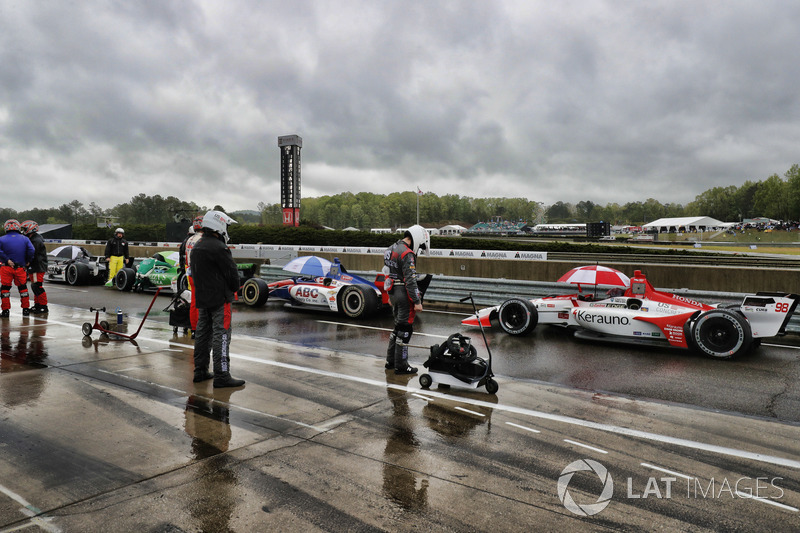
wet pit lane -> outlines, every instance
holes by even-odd
[[[51,284],[47,286],[52,312],[47,318],[23,319],[15,307],[9,320],[0,322],[0,530],[105,531],[112,520],[121,531],[399,530],[528,531],[532,529],[643,530],[658,524],[666,530],[773,529],[800,529],[800,428],[798,424],[798,343],[789,337],[785,346],[766,345],[736,361],[716,361],[683,351],[591,343],[574,339],[564,329],[540,328],[525,339],[487,331],[500,390],[495,396],[480,390],[420,389],[417,376],[396,376],[383,370],[383,356],[392,324],[388,314],[356,322],[334,314],[287,308],[274,301],[259,309],[233,305],[232,374],[248,381],[243,389],[218,389],[191,382],[191,339],[168,325],[169,296],[159,296],[135,343],[80,332],[81,323],[95,319],[88,307],[106,306],[111,324],[117,305],[126,313],[125,332],[134,332],[153,297],[96,287],[80,288]],[[488,355],[479,331],[460,327],[461,314],[429,309],[421,313],[412,342],[423,347],[440,343],[454,331],[470,335],[482,358]],[[568,464],[590,458],[603,465],[615,482],[609,502],[598,500],[604,487],[589,467],[575,473],[566,498],[557,485]],[[719,488],[746,478],[768,480],[758,499],[744,497],[754,482],[745,482],[734,495]],[[608,505],[594,515],[568,506],[571,497],[581,505]],[[413,349],[411,359],[420,368],[427,350]]]

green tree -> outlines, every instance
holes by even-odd
[[[788,197],[787,184],[776,174],[774,174],[762,182],[754,196],[754,213],[758,216],[765,216],[773,219],[788,220]]]

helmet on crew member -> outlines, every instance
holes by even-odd
[[[193,220],[193,228],[195,232],[202,229],[204,216],[202,215],[197,215]]]
[[[115,236],[118,232],[119,233],[123,235],[125,234],[125,232],[123,228],[119,227],[114,230]]]
[[[430,247],[430,237],[427,231],[421,225],[414,225],[405,230],[404,237],[410,237],[412,241],[411,247],[414,254],[417,255],[423,250],[426,254]]]
[[[4,224],[4,229],[6,233],[11,231],[15,231],[20,232],[21,230],[21,226],[18,220],[14,219],[8,219]]]
[[[202,222],[202,228],[217,232],[223,237],[226,243],[228,242],[228,236],[227,229],[230,224],[236,224],[237,222],[222,211],[214,210],[207,212],[204,216]]]
[[[29,235],[35,233],[37,233],[39,229],[39,224],[32,220],[27,220],[21,223],[21,232],[25,235]]]

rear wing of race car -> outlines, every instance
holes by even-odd
[[[744,314],[750,324],[752,332],[754,338],[785,335],[786,327],[800,300],[800,296],[796,294],[773,292],[759,292],[754,295],[746,295],[739,309]]]

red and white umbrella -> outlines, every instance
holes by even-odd
[[[560,282],[573,284],[598,285],[605,285],[623,287],[628,287],[630,284],[630,278],[623,273],[615,269],[598,265],[590,265],[573,268],[556,281]]]

